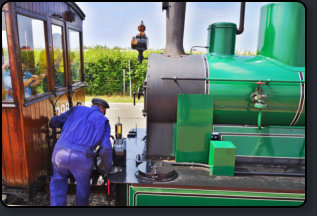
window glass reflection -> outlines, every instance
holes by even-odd
[[[45,44],[44,23],[43,21],[19,15],[18,14],[18,30],[19,38],[22,69],[23,76],[24,90],[25,98],[41,94],[48,91],[47,68],[47,62]]]
[[[65,81],[64,76],[65,78],[64,67],[63,49],[62,42],[63,40],[62,27],[54,25],[52,25],[52,32],[53,44],[54,64],[53,69],[55,81],[55,87],[60,88],[65,86]]]
[[[2,101],[13,101],[13,96],[12,83],[10,67],[9,61],[9,57],[7,39],[7,35],[5,22],[5,16],[3,11],[2,14]]]
[[[70,29],[69,31],[70,39],[69,37],[70,45],[70,59],[71,75],[72,83],[80,82],[81,80],[81,75],[80,56],[80,41],[79,32]]]

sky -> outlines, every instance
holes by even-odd
[[[86,16],[83,25],[83,42],[85,46],[105,45],[110,48],[117,46],[123,48],[129,48],[132,36],[134,36],[138,33],[137,26],[143,21],[146,28],[145,34],[149,39],[148,49],[165,49],[166,27],[166,12],[162,10],[162,2],[76,2]],[[186,7],[186,11],[184,37],[184,49],[188,51],[194,46],[207,46],[207,29],[209,25],[218,22],[232,22],[239,26],[240,10],[240,2],[187,2]],[[247,51],[255,52],[257,48],[257,42],[259,27],[260,10],[262,6],[268,4],[268,2],[247,2],[246,5],[244,31],[242,34],[236,36],[236,50],[244,52]]]

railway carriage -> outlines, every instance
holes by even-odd
[[[46,183],[51,170],[51,155],[53,148],[55,131],[51,130],[48,125],[49,120],[52,116],[61,114],[73,106],[84,103],[84,90],[85,86],[83,68],[83,42],[82,25],[85,15],[75,3],[69,2],[6,2],[2,7],[2,193],[13,194],[28,199],[42,182]]]

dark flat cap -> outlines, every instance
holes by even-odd
[[[101,105],[105,108],[110,108],[109,104],[104,100],[99,98],[93,98],[92,100],[92,104],[96,104]]]

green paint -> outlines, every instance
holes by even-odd
[[[232,23],[229,23],[223,22],[221,23],[215,23],[211,25],[209,25],[208,30],[208,47],[209,45],[208,53],[215,55],[234,55],[235,49],[236,29],[237,31],[236,24]]]
[[[236,167],[232,166],[217,166],[213,165],[211,166],[210,167],[211,175],[226,176],[234,176],[234,168]]]
[[[174,156],[175,158],[176,146],[176,124],[173,124],[173,149],[172,156]]]
[[[265,82],[269,84],[270,83],[278,83],[276,82],[281,83],[305,83],[304,79],[303,81],[291,81],[275,80],[268,79],[266,80],[236,80],[230,79],[231,82],[236,82],[234,81],[243,82],[259,82],[257,81]],[[228,79],[220,79],[206,78],[206,80],[211,81],[228,81]]]
[[[228,141],[210,141],[209,161],[210,169],[212,175],[220,175],[233,176],[234,174],[235,162],[236,148],[234,144],[232,142]]]
[[[241,199],[219,198],[192,197],[173,196],[169,196],[157,195],[156,196],[150,195],[139,195],[137,198],[137,205],[140,206],[298,206],[302,204],[302,202],[294,201],[283,201],[267,200],[263,200]]]
[[[301,81],[299,77],[299,72],[303,72],[305,78],[305,10],[303,5],[298,2],[285,2],[269,4],[262,7],[261,14],[258,48],[258,56],[237,56],[233,55],[232,47],[234,49],[236,25],[229,23],[217,23],[209,26],[208,31],[208,43],[209,49],[206,55],[209,73],[209,90],[209,94],[214,95],[214,123],[225,124],[240,124],[257,125],[258,115],[258,110],[250,100],[250,96],[255,90],[257,86],[254,81],[271,81],[262,86],[264,92],[268,97],[264,100],[268,107],[263,108],[262,120],[261,122],[262,126],[275,125],[280,125],[287,126],[291,124],[297,112],[301,94]],[[305,107],[296,125],[301,126],[305,125]]]
[[[179,94],[177,104],[177,112],[176,135],[176,154],[175,154],[177,162],[187,162],[208,163],[209,141],[211,136],[213,115],[213,99],[211,95],[191,94]]]
[[[260,23],[258,45],[257,51],[259,55],[265,56],[269,58],[274,59],[288,65],[299,67],[304,67],[305,63],[305,6],[298,2],[285,2],[283,3],[274,3],[266,5],[261,8]]]
[[[255,137],[227,135],[223,135],[222,138],[223,141],[230,141],[236,144],[237,150],[237,156],[253,156],[274,157],[300,158],[305,158],[305,138],[296,138],[274,137]]]
[[[130,191],[130,198],[132,198],[133,194],[136,192],[143,192],[164,193],[186,193],[191,194],[220,195],[224,195],[243,196],[248,197],[246,196],[259,197],[270,197],[275,198],[273,197],[286,198],[294,198],[303,199],[305,198],[305,194],[299,193],[283,193],[261,192],[250,192],[246,190],[247,191],[242,191],[220,190],[211,190],[189,189],[170,188],[158,187],[142,187],[142,185],[138,186],[131,186],[129,187]]]
[[[305,136],[305,127],[293,126],[295,127],[283,126],[270,126],[264,127],[260,130],[259,131],[257,127],[239,126],[224,126],[214,125],[214,132],[234,133],[254,134],[281,134],[287,134],[294,135]]]
[[[264,127],[260,130],[255,127],[243,127],[245,126],[237,127],[232,127],[214,126],[213,132],[218,132],[222,134],[222,141],[231,141],[236,146],[237,150],[236,155],[239,156],[251,156],[274,157],[301,158],[305,158],[305,128],[301,127]],[[278,135],[297,135],[302,137],[284,137]],[[262,136],[264,135],[271,135],[269,136]]]
[[[261,130],[261,126],[262,116],[262,111],[260,108],[258,116],[258,123],[257,126],[258,124],[258,129]]]
[[[259,109],[254,106],[256,105],[250,101],[250,96],[256,89],[258,85],[253,82],[249,82],[245,80],[262,80],[285,81],[285,83],[273,82],[262,85],[262,89],[267,96],[265,100],[267,107],[262,109],[262,126],[275,125],[289,126],[293,120],[297,112],[301,94],[301,83],[291,83],[300,81],[298,70],[290,70],[292,67],[285,67],[276,64],[271,60],[262,56],[234,56],[228,57],[222,56],[206,55],[210,79],[223,80],[227,81],[209,81],[209,94],[214,95],[214,124],[238,124],[257,125]],[[296,125],[301,126],[305,125],[305,107]],[[306,70],[302,67],[300,71]]]
[[[129,186],[129,205],[131,206],[135,205],[142,206],[299,206],[303,204],[305,198],[305,194],[297,193],[286,193],[258,192],[236,191],[210,190],[188,189],[165,188],[149,187],[141,187]],[[288,198],[293,198],[298,200],[284,200]],[[282,200],[272,200],[277,198]]]

